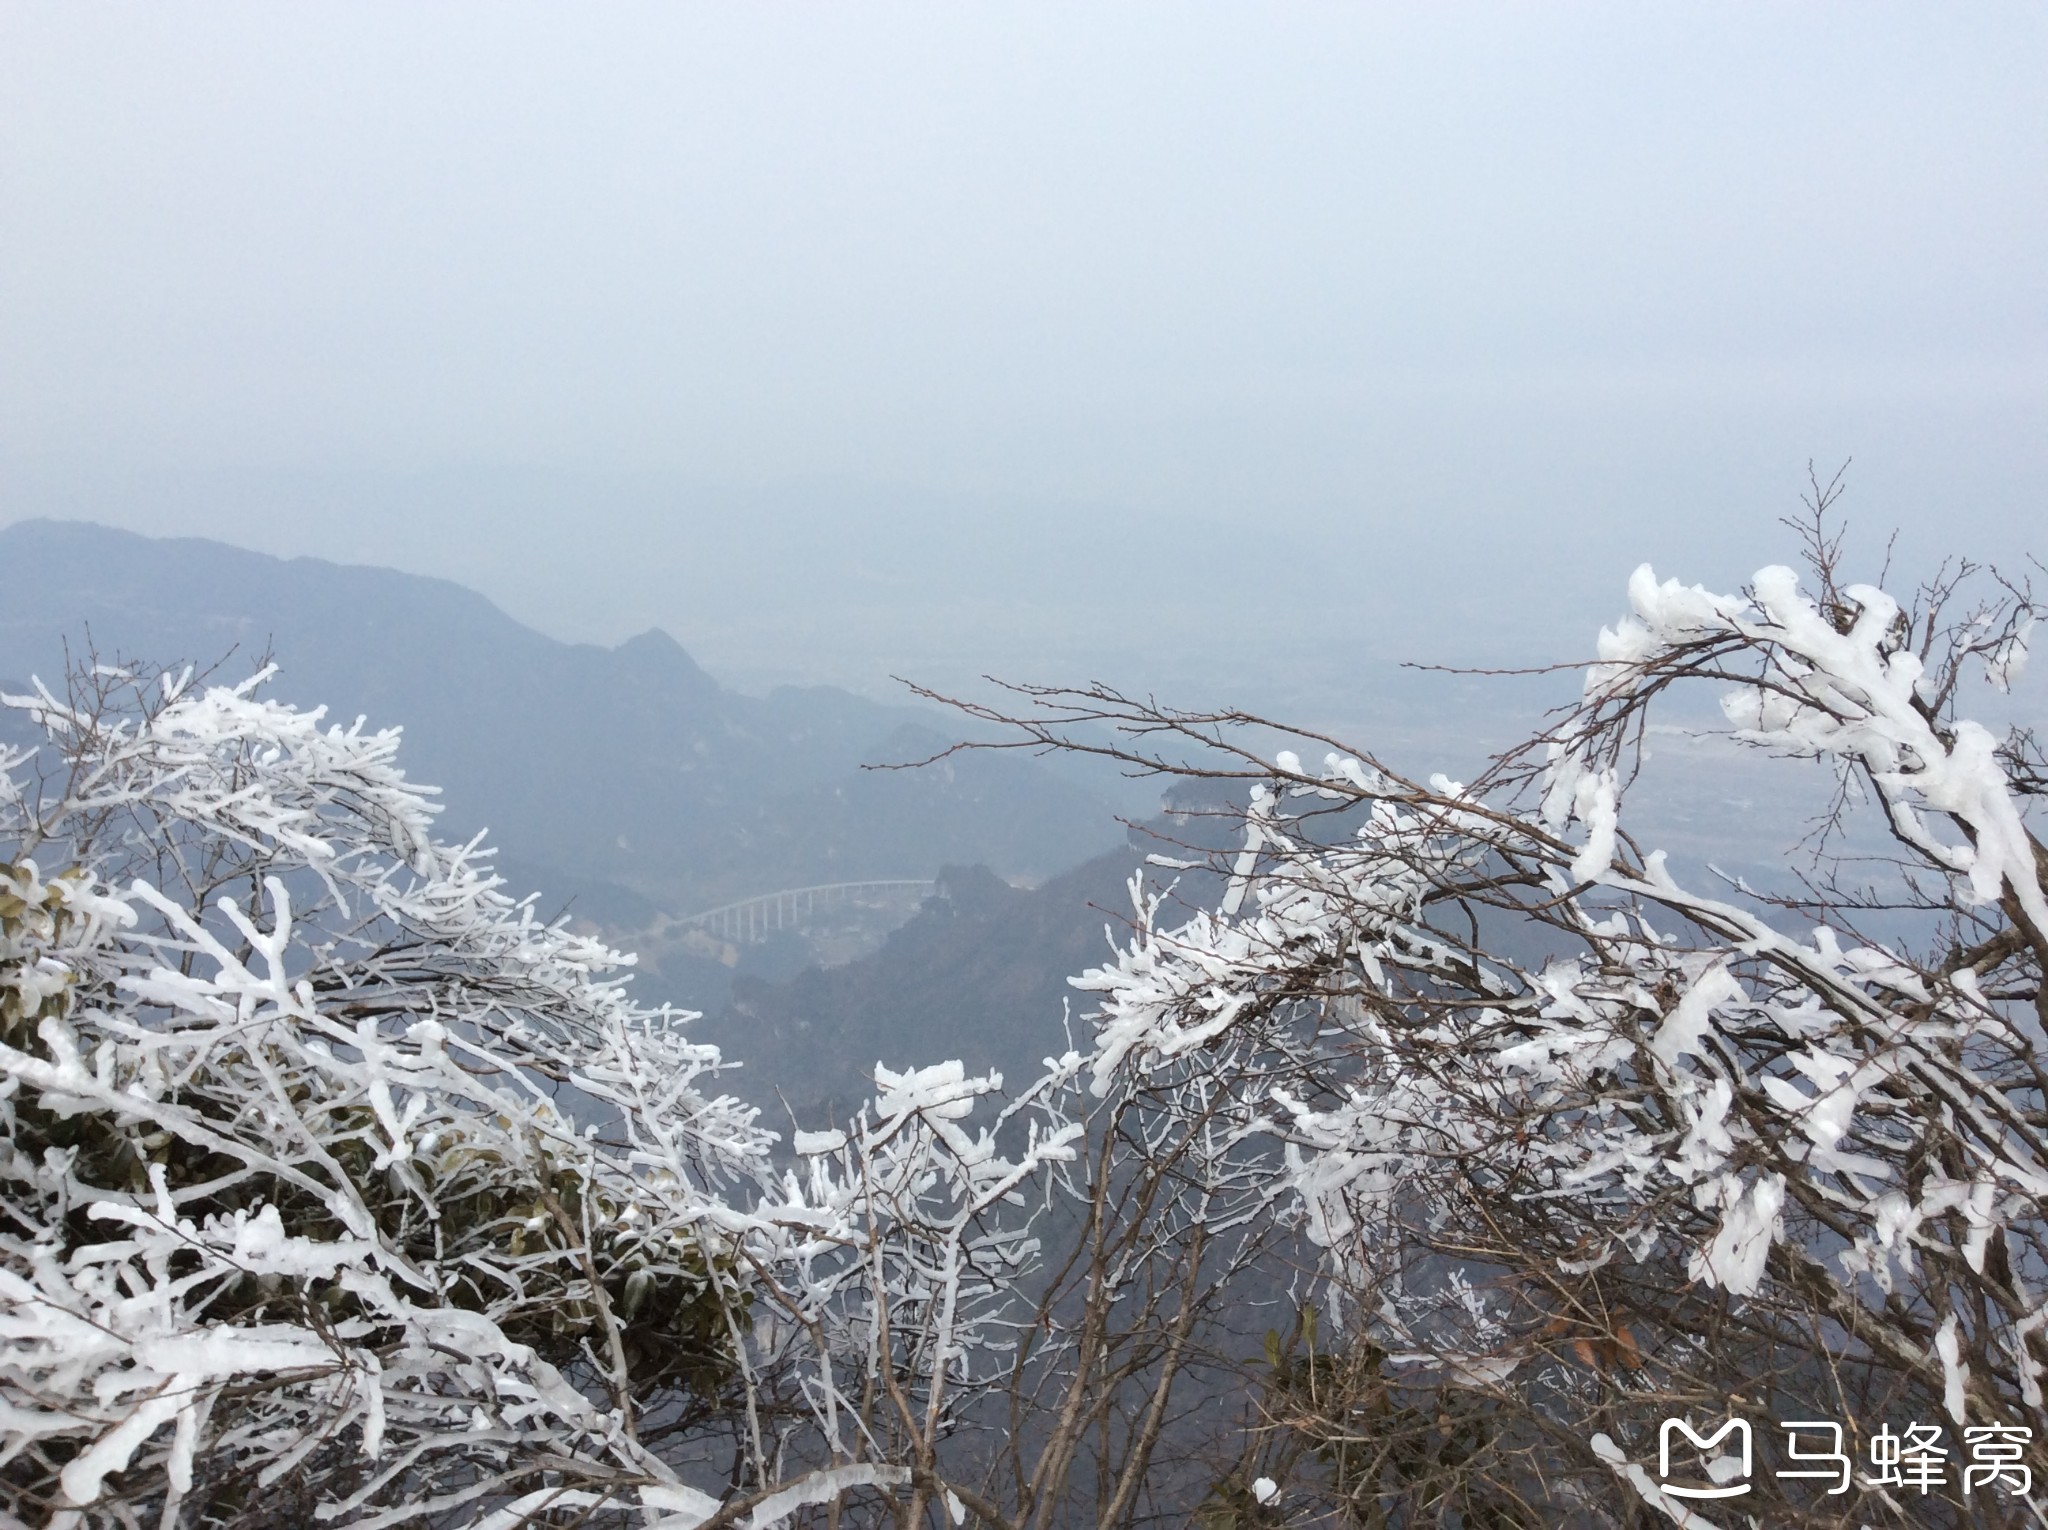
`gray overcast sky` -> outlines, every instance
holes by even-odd
[[[603,5],[30,5],[4,0],[0,24],[0,519],[55,513],[450,575],[557,635],[610,640],[658,622],[728,675],[875,681],[891,667],[1071,675],[1073,665],[1249,683],[1293,658],[1311,694],[1386,658],[1575,657],[1640,558],[1724,582],[1788,551],[1772,519],[1795,504],[1806,460],[1855,459],[1853,508],[1865,526],[1904,526],[1907,551],[2036,549],[2048,454],[2048,9],[2032,5]]]

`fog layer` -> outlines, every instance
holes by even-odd
[[[608,641],[660,624],[724,678],[885,685],[888,673],[1092,675],[1301,698],[1327,714],[1386,684],[1390,661],[1576,657],[1641,558],[1723,586],[1791,549],[1772,521],[1795,504],[1806,462],[1856,461],[1851,511],[1873,534],[1901,525],[1908,558],[1955,546],[2007,555],[2025,538],[2046,487],[2048,15],[2022,6],[1588,7],[405,7],[8,7],[0,30],[0,520],[55,514],[453,576],[557,636]]]

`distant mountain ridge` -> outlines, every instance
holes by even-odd
[[[402,762],[411,777],[445,789],[444,833],[465,836],[487,826],[508,867],[544,882],[551,871],[626,915],[641,899],[675,913],[788,885],[882,877],[932,877],[942,865],[985,863],[1010,876],[1040,878],[1074,865],[1122,839],[1108,802],[1084,783],[1021,756],[966,754],[927,770],[871,771],[860,766],[928,756],[951,741],[943,715],[826,688],[785,687],[758,698],[725,690],[668,634],[652,629],[612,649],[557,641],[518,623],[477,593],[443,580],[306,558],[284,560],[200,539],[154,539],[86,523],[29,520],[0,529],[0,680],[54,679],[88,636],[101,658],[209,664],[228,658],[221,674],[240,679],[267,653],[281,665],[270,692],[302,706],[326,705],[332,718],[405,728]]]

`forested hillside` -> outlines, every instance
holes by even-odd
[[[972,1071],[994,1071],[1019,1082],[1036,1076],[1045,1059],[1085,1043],[1088,1027],[1069,982],[1071,975],[1106,960],[1129,934],[1133,909],[1129,885],[1142,853],[1133,847],[1103,854],[1031,890],[1011,887],[982,867],[946,869],[920,912],[870,955],[833,967],[808,966],[780,982],[742,974],[733,985],[729,1003],[701,1020],[696,1033],[747,1065],[748,1092],[771,1090],[805,1126],[847,1118],[873,1091],[873,1067],[932,1057],[960,1057]],[[1207,892],[1209,878],[1190,879]]]

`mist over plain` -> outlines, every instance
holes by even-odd
[[[980,674],[1121,682],[1360,725],[1416,714],[1399,661],[1497,664],[1581,658],[1636,562],[1724,588],[1791,550],[1775,518],[1796,507],[1806,468],[1854,459],[1848,513],[1870,552],[1897,526],[1902,556],[2013,554],[2044,489],[2048,23],[2028,7],[1697,10],[1293,7],[606,9],[362,6],[318,10],[11,7],[0,15],[0,521],[48,515],[452,577],[554,637],[611,643],[659,625],[729,684],[829,681],[881,696],[897,673],[957,686]]]

